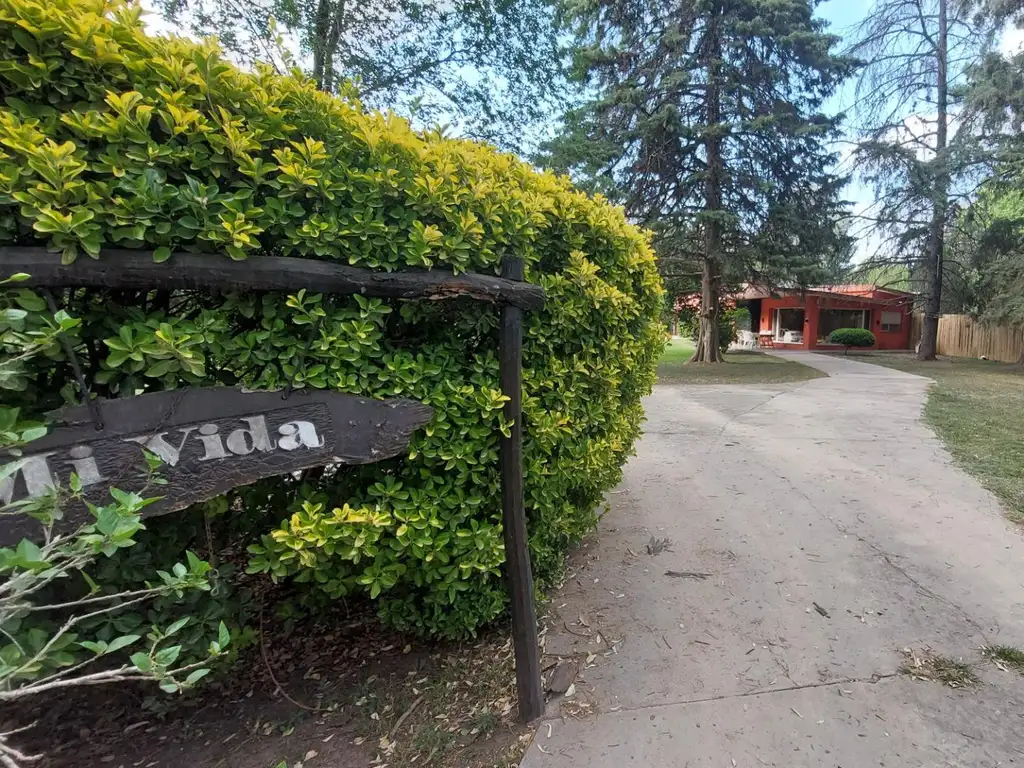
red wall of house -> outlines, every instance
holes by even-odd
[[[817,296],[789,296],[779,298],[767,298],[762,301],[760,324],[760,331],[772,331],[772,310],[783,308],[801,308],[805,309],[804,338],[803,344],[786,344],[775,342],[778,347],[798,349],[825,349],[840,348],[835,345],[817,344],[819,314],[821,309],[859,309],[868,310],[868,327],[876,335],[875,349],[909,349],[910,319],[910,303],[881,305],[876,303],[863,302],[853,298]],[[888,332],[881,331],[881,316],[883,311],[901,312],[901,322],[899,330]]]
[[[881,318],[882,308],[877,308],[872,312],[871,321],[871,329],[876,338],[876,348],[880,349],[903,350],[910,348],[910,314],[908,306],[901,307],[885,307],[883,311],[900,311],[902,317],[899,330],[890,332],[883,332],[881,328]]]

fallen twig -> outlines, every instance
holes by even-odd
[[[312,707],[296,700],[289,695],[276,678],[270,664],[266,648],[264,629],[264,608],[261,602],[260,611],[260,643],[261,655],[268,673],[272,681],[283,697],[296,706],[307,711],[314,712],[323,711],[320,707]]]
[[[5,768],[19,768],[22,764],[41,760],[45,756],[41,754],[33,755],[25,754],[8,744],[7,741],[12,735],[16,735],[29,730],[35,727],[36,723],[31,724],[2,733],[0,733],[0,764]]]
[[[425,695],[420,695],[400,717],[389,731],[387,737],[389,741],[393,740],[394,735],[398,732],[400,728],[411,715],[423,700]]]
[[[563,621],[563,625],[568,632],[575,635],[581,637],[590,638],[594,637],[592,633],[583,633],[575,631],[568,626],[567,622]]]
[[[710,573],[683,571],[679,571],[667,570],[664,575],[675,578],[689,578],[702,581],[714,575]]]

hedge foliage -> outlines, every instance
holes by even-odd
[[[853,347],[862,348],[866,348],[873,347],[876,342],[875,336],[869,329],[859,328],[842,328],[834,330],[829,334],[828,342],[845,346],[848,350]]]
[[[526,501],[535,571],[542,584],[557,574],[568,545],[593,526],[603,494],[617,483],[644,418],[639,398],[650,390],[663,337],[657,320],[663,294],[646,237],[625,221],[622,211],[486,146],[411,129],[404,119],[363,111],[352,93],[345,100],[320,93],[302,77],[240,71],[225,61],[214,44],[146,36],[137,7],[118,0],[0,0],[0,239],[7,244],[45,244],[71,259],[96,257],[104,247],[148,249],[163,261],[175,250],[211,252],[235,259],[257,259],[266,254],[328,259],[376,269],[435,266],[494,273],[506,254],[525,258],[527,280],[544,286],[549,298],[546,309],[529,315],[524,349]],[[266,389],[288,382],[376,397],[410,397],[434,406],[435,419],[414,439],[409,457],[364,467],[307,474],[301,486],[286,477],[245,489],[210,506],[259,534],[251,549],[250,571],[312,583],[333,599],[359,592],[378,599],[382,617],[396,627],[451,636],[463,634],[499,615],[505,604],[497,451],[502,422],[497,359],[497,311],[473,302],[399,302],[321,295],[213,295],[155,290],[147,293],[75,291],[61,300],[82,322],[74,341],[96,392],[103,397],[189,385],[236,384]],[[32,371],[36,383],[4,399],[35,415],[76,397],[66,362],[58,349]],[[303,367],[298,360],[317,318],[322,321]]]

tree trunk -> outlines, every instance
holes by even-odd
[[[338,48],[344,24],[345,4],[344,0],[337,0],[328,40],[326,44],[326,50],[324,70],[324,83],[321,89],[332,94],[338,79],[334,63],[334,56]]]
[[[318,89],[323,90],[325,82],[325,70],[327,55],[326,45],[330,30],[332,13],[332,5],[331,0],[319,0],[315,16],[312,40],[313,66],[313,79]]]
[[[948,199],[950,179],[946,154],[948,142],[948,29],[947,7],[948,0],[938,0],[938,35],[936,43],[937,69],[937,116],[935,158],[936,171],[933,182],[933,213],[925,262],[926,273],[925,302],[922,335],[917,355],[919,360],[935,360],[937,351],[937,339],[941,302],[943,274],[944,233],[948,207]]]
[[[703,362],[708,363],[723,362],[719,344],[719,329],[718,324],[719,310],[719,288],[720,280],[717,263],[713,258],[705,258],[702,279],[701,307],[699,317],[698,331],[695,352],[690,362]]]
[[[332,92],[337,78],[334,69],[334,55],[337,49],[344,26],[345,0],[319,0],[315,16],[312,42],[313,64],[313,79],[320,91]]]
[[[721,118],[721,98],[719,76],[721,52],[718,23],[719,10],[716,3],[710,14],[706,52],[707,66],[705,148],[707,167],[704,195],[704,243],[701,305],[696,350],[690,362],[723,363],[719,342],[719,330],[718,326],[721,273],[720,269],[722,244],[721,223],[717,216],[722,211],[722,163],[721,138],[718,129]]]

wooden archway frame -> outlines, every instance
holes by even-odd
[[[525,517],[521,419],[523,312],[543,307],[544,289],[524,282],[523,261],[517,257],[503,260],[501,277],[472,273],[455,274],[441,269],[382,272],[303,258],[256,256],[239,262],[214,254],[174,253],[168,262],[154,263],[152,251],[103,250],[98,259],[81,257],[71,264],[62,264],[61,255],[40,248],[0,247],[0,278],[21,272],[31,276],[22,284],[39,288],[178,289],[272,291],[296,291],[304,289],[317,293],[356,294],[386,298],[440,300],[465,297],[500,305],[500,386],[507,399],[503,414],[512,425],[509,437],[502,436],[500,444],[503,526],[509,584],[520,720],[531,721],[543,714],[544,703],[541,686],[533,581]]]

